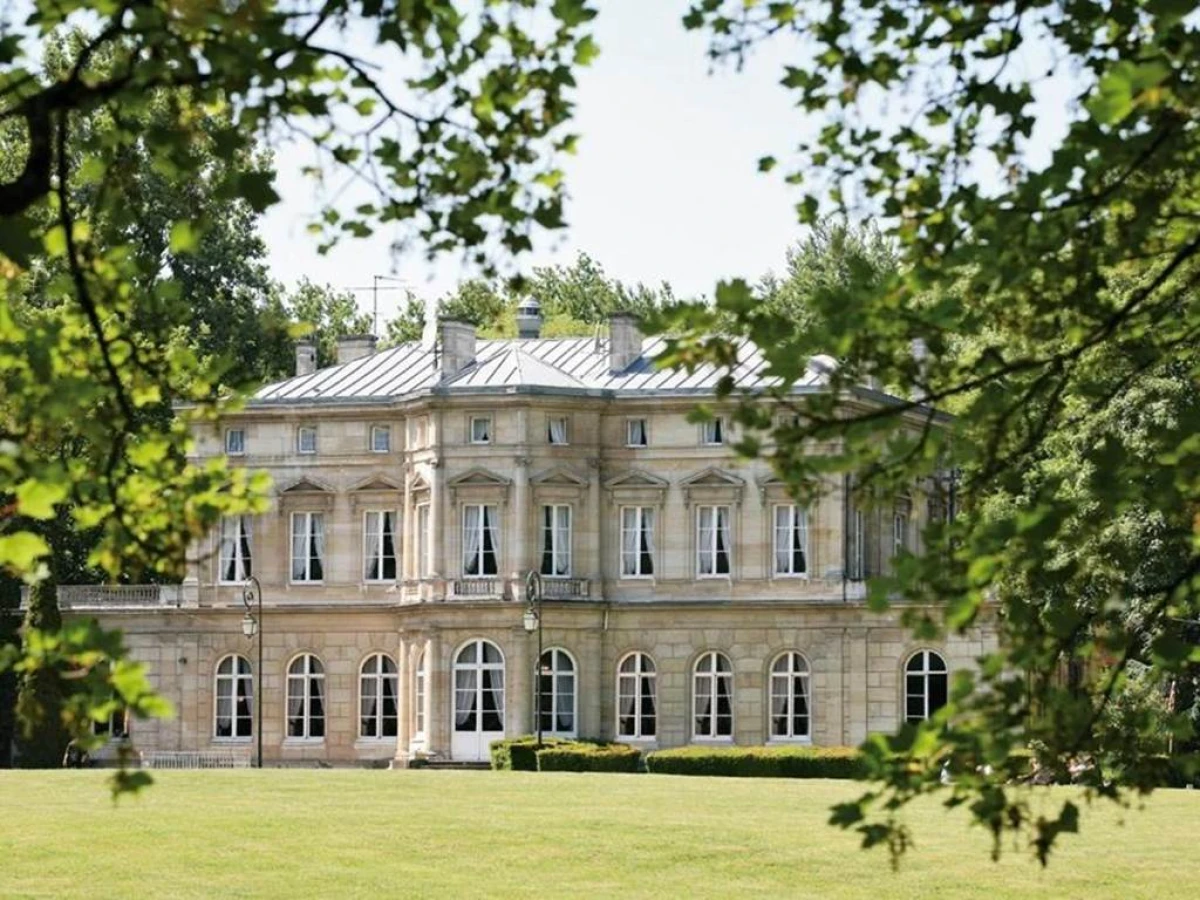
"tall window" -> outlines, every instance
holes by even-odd
[[[567,505],[545,505],[543,508],[541,574],[549,576],[569,577],[571,573],[571,555],[572,533],[571,507]]]
[[[866,575],[865,528],[865,518],[863,510],[856,508],[851,513],[849,526],[850,530],[848,544],[848,578],[855,581],[864,579]]]
[[[314,512],[295,512],[291,516],[292,534],[291,581],[296,582],[323,582],[324,537],[323,514]]]
[[[249,739],[253,732],[253,678],[249,660],[239,655],[228,655],[218,663],[215,674],[214,738],[222,739]]]
[[[414,730],[416,735],[422,736],[426,733],[425,702],[427,687],[426,654],[422,651],[417,662],[414,678],[415,726]]]
[[[388,453],[391,449],[391,433],[390,426],[384,425],[376,425],[371,427],[371,446],[372,452],[379,453]]]
[[[717,417],[701,423],[701,444],[708,445],[719,445],[724,443],[726,434],[726,428],[723,418]]]
[[[251,521],[249,516],[229,516],[221,519],[220,551],[219,555],[220,581],[227,583],[242,583],[252,574],[251,533]]]
[[[948,693],[948,671],[944,659],[935,651],[923,650],[914,654],[908,661],[905,667],[905,722],[916,723],[925,720],[946,704]]]
[[[360,670],[360,713],[359,738],[395,738],[398,733],[398,671],[395,663],[387,654],[378,653],[370,656],[364,661]]]
[[[547,733],[573,737],[576,733],[576,678],[574,661],[565,650],[555,648],[543,652],[538,675],[541,730]]]
[[[698,506],[697,511],[697,571],[700,577],[717,577],[731,574],[731,551],[730,512],[728,506]]]
[[[225,453],[232,456],[237,455],[244,455],[246,447],[245,442],[245,430],[240,429],[227,429],[224,434]]]
[[[637,739],[652,738],[656,735],[656,671],[654,663],[649,655],[635,651],[623,658],[618,667],[618,736]]]
[[[307,455],[317,453],[317,429],[312,426],[302,426],[297,431],[297,453]]]
[[[391,511],[369,511],[365,513],[364,534],[364,578],[368,581],[394,581],[397,576],[397,558],[395,540],[395,513]]]
[[[803,575],[808,573],[807,547],[808,543],[808,519],[807,510],[797,505],[780,505],[775,507],[774,544],[775,575]]]
[[[299,739],[322,739],[325,734],[324,668],[322,662],[313,654],[303,654],[293,659],[288,668],[286,699],[287,737]]]
[[[911,512],[912,502],[907,496],[896,499],[893,512],[893,555],[897,555],[908,548]]]
[[[693,675],[693,737],[700,739],[727,739],[733,736],[733,709],[732,698],[733,676],[731,663],[727,656],[718,652],[706,652],[697,660]]]
[[[490,417],[479,416],[470,418],[469,427],[470,442],[476,444],[486,444],[491,442],[492,422]]]
[[[547,438],[548,443],[558,445],[566,445],[568,442],[568,419],[565,417],[553,417],[548,420]]]
[[[498,563],[499,541],[496,506],[471,504],[463,508],[463,574],[468,577],[480,577],[495,576],[498,572]]]
[[[430,558],[432,542],[430,533],[430,506],[427,502],[416,506],[416,520],[415,547],[418,576],[423,578],[428,577],[432,570]]]
[[[646,419],[642,418],[626,420],[626,445],[632,447],[644,447],[648,445],[648,432]]]
[[[503,655],[496,645],[486,640],[473,640],[460,650],[454,662],[455,706],[454,730],[461,732],[483,732],[502,733],[504,729],[504,701],[505,695]]]
[[[621,573],[623,577],[641,577],[654,575],[654,511],[652,507],[624,507],[621,511]]]
[[[777,740],[808,740],[810,736],[810,719],[809,667],[806,660],[800,653],[788,651],[776,658],[771,667],[770,680],[770,738]]]

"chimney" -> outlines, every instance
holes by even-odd
[[[304,376],[313,374],[316,370],[316,346],[311,340],[298,340],[295,346],[295,376]]]
[[[360,334],[358,335],[346,335],[337,340],[337,364],[343,364],[367,357],[374,353],[377,339],[373,334]]]
[[[444,378],[452,377],[472,363],[475,357],[476,333],[475,326],[467,322],[451,319],[442,319],[441,324],[442,366],[442,374]]]
[[[531,297],[521,301],[516,310],[516,322],[519,339],[535,339],[540,337],[542,318],[540,310],[540,305],[536,299]]]
[[[609,322],[610,339],[609,344],[610,368],[613,372],[622,372],[642,356],[642,336],[638,323],[637,317],[630,313],[612,313]]]

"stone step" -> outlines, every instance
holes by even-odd
[[[410,764],[410,768],[438,769],[447,770],[478,770],[482,771],[490,769],[490,763],[481,761],[441,760],[427,760],[415,765]]]

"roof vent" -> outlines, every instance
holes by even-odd
[[[316,370],[316,345],[310,340],[298,340],[295,346],[295,376],[304,376],[313,374]]]
[[[474,362],[476,350],[476,330],[473,324],[452,319],[442,319],[440,323],[441,329],[442,361],[442,377],[449,379]]]
[[[519,339],[534,339],[539,338],[542,324],[541,306],[536,299],[530,297],[521,301],[516,310],[516,325]]]
[[[614,372],[622,372],[642,356],[642,336],[637,317],[630,313],[615,313],[610,316],[609,324],[610,340],[609,344],[610,370]]]
[[[377,339],[374,335],[367,334],[341,336],[337,342],[337,364],[344,364],[373,355],[375,351]]]

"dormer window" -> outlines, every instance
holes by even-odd
[[[376,425],[371,427],[371,450],[375,453],[388,453],[391,449],[390,434],[391,436],[390,426],[384,425]]]
[[[492,422],[490,417],[482,416],[476,416],[470,418],[469,427],[469,435],[471,444],[487,444],[491,442],[492,430]]]
[[[245,454],[245,433],[244,429],[227,429],[224,434],[224,438],[225,454],[231,456],[239,456]]]
[[[726,429],[724,418],[718,417],[701,423],[701,445],[721,445],[725,443]]]
[[[643,418],[626,420],[626,446],[633,447],[646,447],[648,444],[648,435],[647,420]]]
[[[313,426],[301,426],[297,431],[297,452],[300,454],[309,455],[316,454],[317,450],[317,429]]]
[[[564,445],[568,444],[568,421],[567,417],[553,417],[548,420],[547,439],[549,444],[558,445]]]

